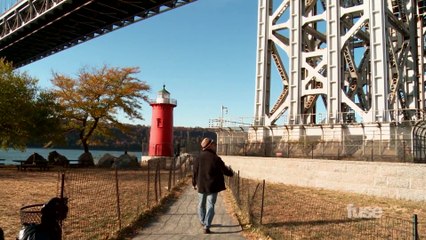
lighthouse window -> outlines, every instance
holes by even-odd
[[[160,127],[158,128],[163,127],[163,123],[161,118],[157,118],[157,127]]]

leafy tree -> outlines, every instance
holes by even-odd
[[[65,142],[65,137],[63,134],[64,131],[63,126],[61,119],[62,107],[56,103],[55,97],[51,92],[47,91],[41,91],[37,96],[33,106],[34,112],[32,115],[32,119],[33,125],[38,127],[32,128],[32,136],[31,140],[36,142],[43,143],[51,144],[53,142],[59,143],[60,142]]]
[[[53,96],[47,92],[39,90],[37,86],[37,80],[24,73],[14,70],[13,65],[3,59],[0,59],[0,84],[1,88],[0,95],[0,147],[3,149],[13,148],[24,149],[30,141],[37,141],[42,142],[52,140],[52,137],[60,136],[58,133],[60,126],[57,116],[58,109],[53,100]]]
[[[147,102],[148,98],[146,94],[150,89],[149,85],[135,77],[134,75],[140,72],[138,67],[126,67],[122,68],[108,67],[105,64],[103,67],[89,69],[86,67],[81,69],[76,79],[54,72],[52,82],[55,87],[53,91],[57,101],[64,109],[63,116],[67,121],[66,126],[69,131],[78,131],[80,140],[86,154],[89,152],[89,144],[91,137],[99,134],[104,135],[108,135],[109,131],[112,127],[117,127],[124,130],[125,125],[119,122],[116,115],[121,111],[131,119],[143,119],[139,110],[142,109],[142,100]]]

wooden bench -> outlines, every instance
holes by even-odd
[[[43,164],[39,165],[35,164],[37,165],[31,164],[22,164],[17,166],[18,170],[23,171],[27,170],[28,169],[39,169],[41,171],[46,171],[53,167],[51,166],[50,166]]]
[[[47,161],[46,163],[30,164],[24,163],[27,161],[21,160],[14,160],[12,161],[20,163],[19,165],[18,163],[17,167],[18,171],[24,171],[28,169],[38,169],[41,171],[46,171],[52,168],[52,166],[48,165]]]

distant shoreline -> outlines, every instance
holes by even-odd
[[[0,150],[0,159],[6,159],[0,163],[2,163],[5,165],[17,165],[18,163],[12,161],[14,160],[25,160],[31,155],[35,152],[41,155],[47,159],[50,152],[55,151],[71,160],[78,159],[80,155],[84,152],[83,149],[70,149],[48,148],[28,148],[24,151],[16,150],[12,150],[10,149],[6,151],[4,150]],[[90,150],[94,159],[95,164],[103,155],[108,154],[118,157],[123,154],[124,154],[125,150]],[[139,161],[142,157],[142,153],[140,150],[138,151],[127,150],[128,154],[136,156]]]

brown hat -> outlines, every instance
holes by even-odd
[[[208,138],[204,138],[201,143],[202,150],[204,150],[208,148],[214,141],[213,139]]]

